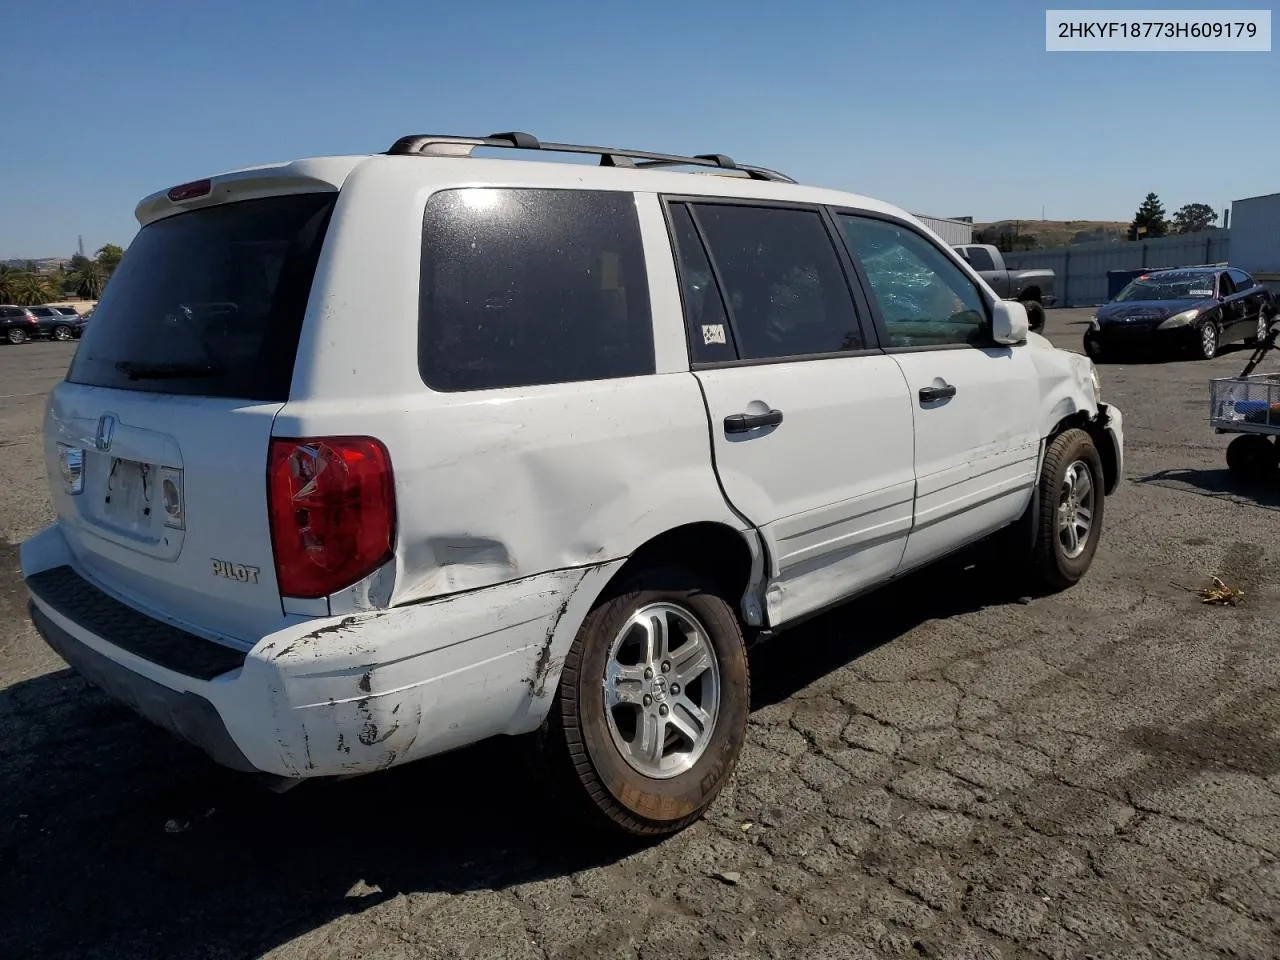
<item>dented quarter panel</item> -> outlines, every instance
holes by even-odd
[[[418,284],[385,282],[388,274],[417,277],[425,204],[435,189],[465,184],[484,185],[474,175],[489,168],[483,161],[422,161],[374,157],[350,173],[334,211],[300,344],[290,401],[275,419],[275,436],[376,435],[389,449],[396,479],[398,532],[392,576],[380,571],[375,590],[361,584],[329,600],[333,613],[407,604],[556,570],[622,559],[647,541],[681,524],[711,521],[745,531],[748,527],[723,500],[712,461],[706,411],[688,357],[674,265],[658,201],[650,192],[635,197],[647,260],[657,373],[651,376],[456,393],[429,390],[418,370]],[[563,172],[551,177],[536,164],[499,167],[505,186],[566,186]],[[359,317],[404,318],[371,336],[365,323],[347,322],[353,304],[360,304]],[[441,170],[437,185],[423,171]]]

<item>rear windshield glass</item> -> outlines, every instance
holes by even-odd
[[[302,321],[323,237],[337,194],[323,193],[274,197],[226,204],[158,220],[140,230],[107,286],[72,363],[67,380],[79,384],[151,392],[281,402],[288,398]]]

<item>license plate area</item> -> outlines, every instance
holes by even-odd
[[[166,532],[185,529],[185,510],[181,469],[118,457],[109,457],[106,462],[97,505],[98,520],[103,525],[132,538],[155,544],[164,539]]]
[[[153,516],[157,498],[156,483],[156,471],[153,465],[120,458],[112,457],[109,463],[102,498],[101,508],[103,520],[114,528],[150,539],[148,535],[153,527]]]

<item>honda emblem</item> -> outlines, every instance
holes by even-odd
[[[117,423],[117,418],[111,414],[105,414],[99,418],[95,439],[95,446],[98,451],[105,452],[110,449]]]

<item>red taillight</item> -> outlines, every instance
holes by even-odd
[[[169,200],[176,203],[208,195],[211,191],[211,180],[204,179],[172,187],[167,194]]]
[[[389,453],[376,439],[356,437],[271,439],[268,461],[268,502],[275,567],[282,596],[317,599],[344,589],[373,572],[392,556],[395,528],[394,479]]]

